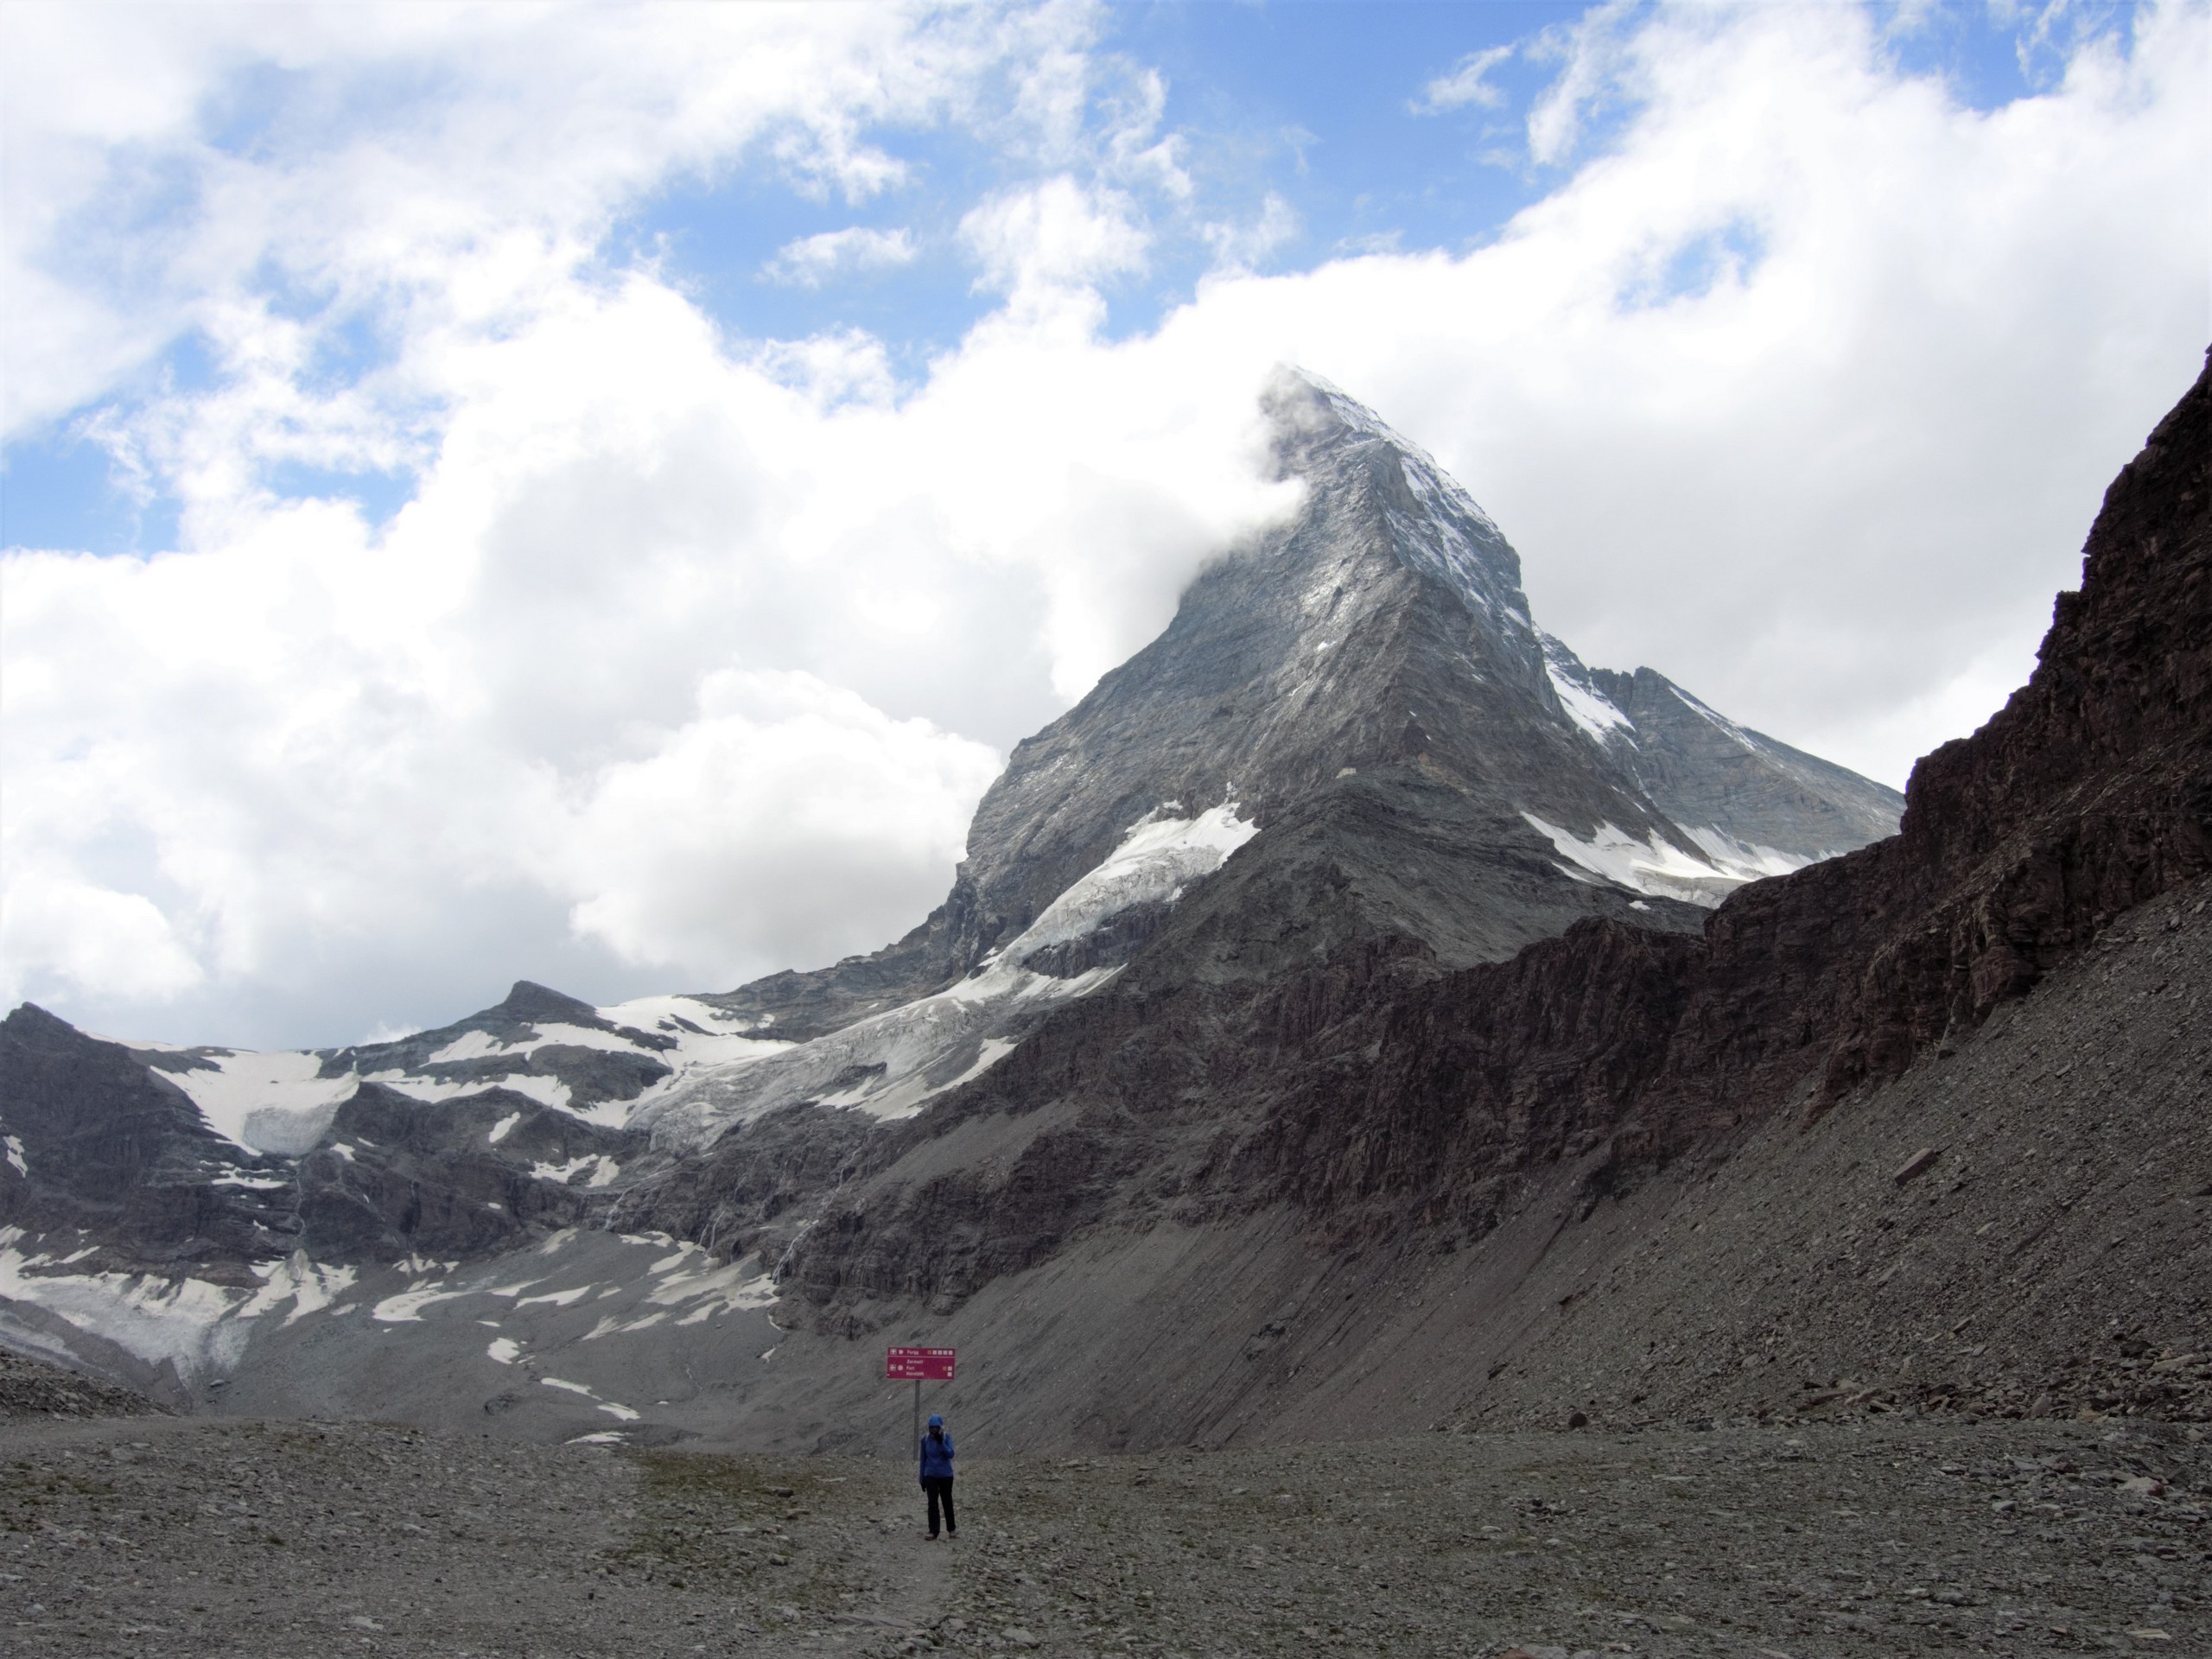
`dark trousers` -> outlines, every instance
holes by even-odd
[[[953,1494],[954,1478],[950,1476],[923,1477],[921,1483],[927,1495],[929,1535],[933,1538],[938,1535],[940,1503],[942,1507],[943,1522],[945,1531],[957,1533]]]

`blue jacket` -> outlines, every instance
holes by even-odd
[[[955,1472],[953,1464],[955,1451],[953,1440],[948,1431],[938,1437],[925,1432],[919,1446],[919,1478],[924,1480],[934,1478],[952,1478]]]

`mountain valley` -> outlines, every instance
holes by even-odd
[[[1498,527],[1428,458],[1325,383],[1287,375],[1268,391],[1277,467],[1306,489],[1293,518],[1206,568],[1166,632],[1014,753],[982,804],[947,902],[883,951],[736,988],[598,1007],[526,981],[483,1013],[398,1041],[289,1055],[110,1042],[28,1006],[0,1022],[0,1341],[197,1414],[383,1419],[514,1440],[881,1455],[904,1440],[905,1393],[880,1376],[886,1342],[957,1345],[962,1370],[941,1399],[978,1441],[1014,1454],[1141,1454],[1510,1429],[1641,1433],[1884,1419],[2212,1421],[2207,975],[2212,870],[2212,393],[2202,378],[2112,488],[2031,680],[1983,730],[1922,760],[1904,798],[1736,724],[1652,671],[1593,671],[1535,625]]]

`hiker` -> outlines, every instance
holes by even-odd
[[[932,1414],[919,1446],[919,1482],[927,1495],[928,1537],[933,1541],[938,1536],[940,1503],[944,1530],[949,1536],[957,1537],[953,1498],[955,1448],[951,1436],[945,1431],[942,1416]]]

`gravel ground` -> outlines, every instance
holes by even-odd
[[[910,1610],[943,1599],[944,1557],[931,1555],[901,1511],[887,1463],[707,1459],[588,1446],[543,1447],[373,1424],[216,1422],[141,1418],[0,1428],[0,1649],[10,1654],[292,1656],[319,1652],[420,1656],[874,1653],[915,1621]]]
[[[883,1460],[754,1459],[517,1445],[372,1424],[247,1423],[144,1418],[14,1425],[0,1431],[0,1648],[24,1655],[644,1655],[1025,1650],[1072,1656],[1277,1654],[1787,1656],[2212,1651],[2212,1532],[2204,1432],[2164,1425],[1899,1421],[1690,1433],[1438,1433],[1389,1441],[1090,1460],[978,1459],[963,1477],[961,1540],[925,1542],[912,1478]]]
[[[974,1504],[976,1552],[963,1558],[955,1590],[976,1635],[1015,1625],[1055,1652],[1498,1654],[1788,1655],[2045,1654],[2120,1650],[2212,1654],[2212,1510],[2205,1503],[2206,1446],[2183,1429],[1961,1423],[1953,1421],[1669,1434],[1438,1434],[1386,1442],[1065,1464],[988,1465]]]

